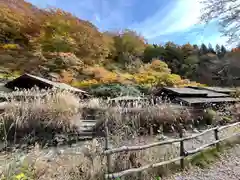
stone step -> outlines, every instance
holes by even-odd
[[[80,131],[89,131],[93,130],[96,124],[96,121],[82,121],[80,125],[80,129],[79,127]]]
[[[83,125],[93,126],[98,122],[96,121],[83,121],[82,120],[81,125],[85,126]]]
[[[86,122],[97,122],[97,120],[87,120],[83,119],[85,120],[81,120],[79,121]]]
[[[79,126],[80,136],[85,136],[85,135],[90,137],[91,135],[91,139],[92,138],[97,135],[96,128],[98,120],[87,120],[83,119],[85,120],[81,120],[80,127]]]

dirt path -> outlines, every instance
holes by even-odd
[[[164,180],[240,180],[240,145],[237,145],[232,148],[226,151],[216,163],[212,164],[210,168],[204,169],[200,169],[195,167],[187,172],[183,172],[179,173],[167,178],[164,178]]]

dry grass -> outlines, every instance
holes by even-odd
[[[49,136],[55,133],[72,133],[77,132],[78,128],[78,124],[74,120],[74,116],[80,115],[80,103],[77,97],[70,93],[69,92],[56,90],[50,91],[44,91],[34,90],[30,91],[20,91],[9,93],[4,95],[7,100],[7,105],[6,103],[5,109],[0,118],[2,138],[5,138],[5,141],[16,141],[20,139],[26,140],[26,136],[32,136],[36,137],[45,136]]]
[[[36,130],[44,130],[45,134],[48,127],[50,131],[59,131],[68,133],[75,130],[76,123],[72,119],[73,116],[80,113],[83,108],[96,108],[106,110],[102,118],[110,120],[115,124],[112,129],[111,140],[114,141],[113,146],[118,146],[127,143],[128,135],[136,135],[143,126],[145,130],[149,127],[145,126],[159,119],[159,122],[176,122],[175,116],[180,116],[179,111],[175,110],[171,110],[171,106],[168,105],[150,106],[144,111],[138,106],[131,108],[109,108],[108,104],[102,100],[96,99],[92,99],[86,102],[79,101],[78,98],[67,92],[44,92],[36,91],[34,99],[29,98],[31,91],[17,92],[14,94],[9,94],[7,98],[9,103],[5,110],[1,119],[5,131],[4,136],[10,138],[13,134],[16,140],[32,133],[33,128],[35,136],[40,134],[36,134]],[[106,172],[106,161],[104,157],[101,153],[103,149],[103,142],[99,139],[84,145],[84,150],[77,154],[62,154],[58,156],[50,161],[41,153],[41,149],[36,147],[18,164],[13,165],[12,168],[3,169],[6,178],[11,178],[21,171],[31,179],[74,179],[89,179],[87,180],[103,179],[104,172]],[[112,170],[117,171],[139,166],[169,158],[170,154],[174,154],[175,150],[172,146],[166,146],[167,151],[161,151],[157,148],[150,148],[152,149],[133,153],[117,154],[112,157]],[[138,144],[145,144],[151,141],[156,141],[156,138],[148,138],[145,137],[132,139],[131,143]],[[16,94],[25,97],[18,101],[16,99]],[[144,118],[149,118],[152,117],[151,121],[144,122]],[[45,96],[36,96],[37,95],[43,94]],[[138,178],[138,175],[131,177]],[[12,163],[17,162],[15,159]]]
[[[89,144],[85,144],[85,153],[75,154],[69,154],[59,155],[52,160],[50,160],[44,156],[39,146],[35,146],[35,148],[29,153],[27,155],[19,164],[13,163],[6,169],[2,169],[5,175],[5,178],[8,179],[15,177],[14,176],[23,172],[29,179],[50,180],[56,180],[61,179],[66,180],[81,179],[79,180],[92,179],[90,180],[97,179],[101,179],[97,176],[103,175],[104,168],[104,163],[103,156],[99,155],[100,148],[97,141],[94,141]]]
[[[68,154],[66,153],[58,155],[56,158],[50,160],[42,154],[41,149],[37,146],[30,152],[28,154],[25,158],[21,160],[17,159],[8,167],[2,170],[6,179],[10,179],[21,173],[22,173],[30,179],[47,180],[56,180],[60,179],[67,180],[104,180],[104,173],[106,173],[106,159],[101,153],[103,149],[101,144],[95,139],[93,142],[86,143],[81,153],[73,154]],[[117,171],[124,170],[130,168],[137,167],[151,163],[163,161],[175,156],[176,154],[176,148],[173,146],[164,146],[165,151],[162,151],[158,148],[152,148],[148,150],[136,152],[137,153],[121,153],[112,157],[112,169],[110,170]],[[140,177],[154,177],[158,175],[166,172],[163,171],[167,169],[166,167],[153,170],[149,173],[143,173]],[[138,179],[139,175],[133,175],[125,178]],[[17,165],[17,161],[20,161]],[[141,144],[145,142],[139,143]]]
[[[5,111],[2,115],[1,120],[5,140],[16,140],[30,134],[33,136],[39,136],[40,132],[44,132],[45,136],[48,131],[58,133],[64,133],[68,134],[77,131],[79,124],[73,116],[81,115],[83,108],[89,108],[100,109],[104,112],[101,117],[104,121],[108,119],[110,130],[110,141],[112,146],[116,147],[124,145],[140,145],[160,141],[154,136],[149,135],[149,131],[156,130],[162,131],[161,127],[166,124],[173,129],[177,130],[177,124],[182,123],[186,123],[192,119],[191,114],[185,109],[179,106],[175,106],[165,103],[157,105],[136,105],[131,108],[122,108],[119,106],[111,109],[105,101],[98,99],[92,99],[84,102],[69,92],[49,91],[40,92],[38,89],[35,93],[36,94],[45,96],[35,96],[35,98],[29,98],[29,93],[33,93],[33,91],[18,92],[24,97],[19,101],[17,101],[14,94],[8,94],[7,97],[9,103]],[[102,153],[104,145],[102,139],[94,139],[93,141],[84,143],[80,152],[72,153],[64,152],[59,154],[55,157],[50,159],[44,155],[41,146],[36,145],[24,158],[17,158],[11,157],[13,161],[10,165],[2,167],[0,169],[6,179],[13,179],[18,174],[23,173],[28,179],[49,180],[55,180],[59,179],[68,180],[102,180],[106,171],[106,160]],[[178,156],[179,151],[179,147],[174,144],[160,147],[156,147],[136,152],[124,153],[120,153],[112,156],[111,166],[111,170],[115,172],[156,162],[167,160]],[[128,177],[124,179],[154,179],[155,177],[166,173],[170,167],[166,166],[164,167],[155,169]]]
[[[185,108],[181,106],[172,105],[167,103],[161,103],[163,104],[149,105],[137,106],[126,108],[119,107],[113,108],[109,108],[104,115],[103,119],[102,117],[103,122],[107,122],[108,126],[113,142],[119,145],[121,141],[124,142],[133,138],[140,136],[147,136],[160,133],[163,133],[163,131],[177,132],[179,127],[180,123],[186,124],[192,120],[191,113]],[[104,127],[107,123],[102,123]]]

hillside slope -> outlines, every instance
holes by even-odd
[[[136,84],[147,87],[162,86],[168,85],[169,86],[183,86],[191,83],[187,80],[182,80],[177,74],[172,74],[167,64],[162,61],[158,60],[158,55],[152,56],[154,53],[149,54],[147,51],[150,46],[143,37],[130,30],[126,30],[120,33],[113,33],[108,32],[102,33],[91,23],[77,18],[70,14],[59,9],[40,9],[22,0],[0,0],[0,16],[3,17],[0,21],[0,65],[5,71],[21,73],[28,72],[43,76],[53,73],[58,74],[60,80],[74,85],[80,87],[90,87],[98,85],[116,83],[132,85]],[[146,61],[150,54],[152,58]]]

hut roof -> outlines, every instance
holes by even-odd
[[[169,94],[173,94],[179,96],[190,96],[188,95],[195,96],[203,96],[203,97],[207,96],[207,92],[200,90],[186,87],[184,88],[174,88],[166,87],[162,89],[162,92],[165,92]]]
[[[230,97],[214,98],[187,98],[183,97],[182,99],[181,97],[176,99],[179,100],[177,101],[184,102],[191,105],[192,104],[204,104],[219,103],[226,103],[239,102],[240,100],[240,99]]]
[[[227,103],[231,103],[238,102],[240,101],[239,99],[230,97],[230,92],[234,92],[233,90],[229,88],[211,87],[206,87],[208,88],[202,87],[195,87],[175,88],[170,88],[166,87],[159,91],[158,94],[159,96],[159,93],[163,93],[160,95],[165,95],[169,97],[172,100],[178,103],[181,102],[190,105],[194,104],[198,104]]]
[[[224,93],[229,94],[235,92],[235,90],[231,88],[223,87],[201,87],[189,86],[189,88],[191,88],[201,90],[207,90],[219,93]]]
[[[221,93],[216,92],[208,90],[202,90],[202,91],[207,93],[207,97],[210,98],[216,97],[214,98],[219,97],[230,97],[230,95],[229,94]]]
[[[223,93],[226,92],[227,91],[221,90],[224,91],[224,92],[219,92],[211,90],[211,88],[207,89],[208,88],[189,87],[184,87],[186,88],[162,88],[164,89],[160,92],[163,92],[169,95],[175,95],[179,97],[209,97],[207,98],[214,97],[230,97],[229,93]]]
[[[5,84],[5,87],[12,89],[19,88],[24,88],[28,89],[34,87],[34,86],[38,86],[40,88],[57,88],[69,90],[71,91],[78,92],[82,93],[87,94],[87,92],[71,86],[64,83],[54,82],[44,78],[29,74],[26,73],[11,81]],[[29,80],[34,81],[30,83]]]

